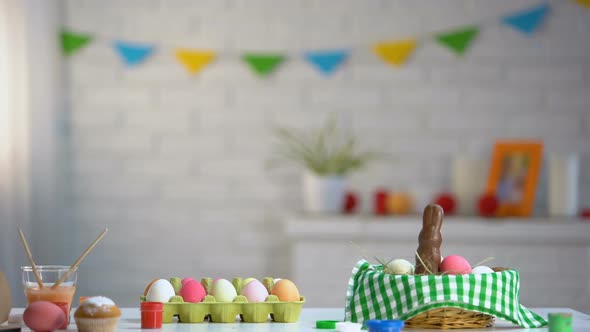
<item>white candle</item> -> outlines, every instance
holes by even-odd
[[[548,211],[550,216],[568,216],[572,217],[577,215],[578,205],[578,185],[579,163],[579,157],[574,154],[569,155],[550,155],[548,159],[549,163],[548,198]]]
[[[463,157],[458,157],[453,160],[452,177],[452,190],[457,200],[459,215],[476,215],[476,206],[478,197],[483,193],[488,175],[488,164],[485,160]]]

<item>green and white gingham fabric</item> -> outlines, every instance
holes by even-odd
[[[504,319],[525,328],[545,327],[547,323],[542,317],[519,304],[519,273],[514,270],[485,274],[447,275],[392,275],[384,273],[381,265],[372,265],[364,259],[357,263],[352,272],[349,282],[346,299],[345,320],[359,323],[371,319],[397,319],[406,320],[430,309],[442,307],[454,307],[483,313]]]

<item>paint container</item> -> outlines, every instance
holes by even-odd
[[[141,329],[158,329],[162,327],[163,309],[163,303],[157,302],[141,302]]]
[[[369,332],[400,332],[403,327],[405,323],[401,320],[369,320],[365,322],[365,324]]]
[[[572,314],[568,313],[548,313],[548,327],[549,332],[572,332],[573,330]]]

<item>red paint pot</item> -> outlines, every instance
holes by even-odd
[[[159,302],[141,302],[141,329],[158,329],[162,327],[163,307],[163,303]]]

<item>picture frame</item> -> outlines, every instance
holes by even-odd
[[[543,148],[543,143],[540,141],[498,141],[494,144],[487,186],[487,192],[494,194],[498,201],[498,206],[496,212],[496,217],[506,217],[510,216],[527,217],[531,215],[533,210],[536,190],[541,167]]]

